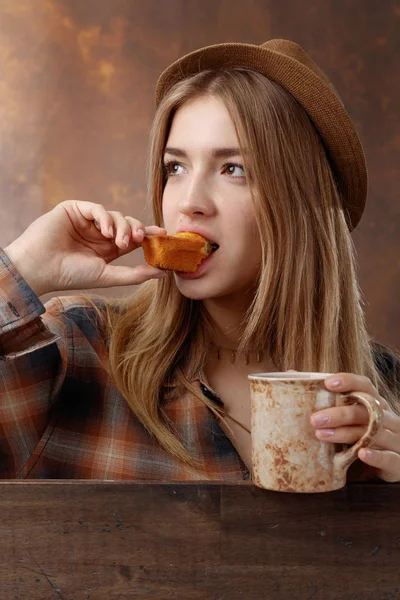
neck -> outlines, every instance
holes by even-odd
[[[234,302],[231,298],[224,298],[210,299],[203,301],[203,305],[211,322],[213,333],[213,339],[211,345],[210,359],[214,364],[214,368],[225,366],[247,374],[254,372],[265,372],[276,371],[276,367],[267,353],[254,351],[250,348],[248,352],[236,352],[245,326],[245,319],[247,311],[250,305],[251,299],[242,297],[240,301],[236,298]]]
[[[234,301],[230,298],[218,298],[214,299],[208,299],[203,302],[204,307],[211,322],[214,334],[213,342],[216,346],[220,346],[232,349],[236,349],[239,344],[244,328],[244,320],[250,304],[249,298],[245,302],[243,299]]]

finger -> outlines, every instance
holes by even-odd
[[[131,228],[131,236],[133,241],[138,245],[140,245],[144,238],[146,234],[146,228],[143,223],[132,217],[126,215],[125,220],[130,224]]]
[[[141,265],[134,267],[106,265],[95,287],[105,287],[133,285],[137,285],[145,282],[151,279],[158,279],[167,278],[167,273],[166,272],[148,265]]]
[[[388,482],[400,482],[400,454],[392,451],[372,449],[370,448],[362,448],[358,454],[360,460],[369,465],[376,468],[378,477]]]
[[[74,204],[76,208],[86,221],[93,223],[102,234],[105,237],[110,239],[114,237],[113,224],[113,218],[105,208],[100,204],[91,203],[91,202],[78,201]]]
[[[354,444],[360,440],[366,431],[366,427],[358,426],[351,427],[341,427],[334,429],[322,429],[315,432],[317,438],[322,441],[328,441],[334,443]],[[371,447],[400,453],[400,435],[392,432],[392,431],[382,428],[374,436],[370,444]]]
[[[311,415],[311,424],[315,427],[319,428],[323,427],[330,428],[334,428],[347,425],[363,425],[368,423],[369,419],[367,409],[363,406],[356,404],[339,407],[341,406],[328,408],[321,411],[316,412]]]
[[[391,407],[387,401],[381,396],[375,398],[379,401],[379,403],[382,408],[387,410],[393,412],[392,408]]]
[[[97,228],[101,231],[102,235],[108,238],[115,238],[115,242],[117,246],[124,250],[128,248],[131,241],[135,236],[131,235],[133,231],[139,232],[136,237],[137,247],[143,239],[145,227],[141,222],[131,217],[125,218],[119,211],[108,211],[100,204],[81,201],[76,201],[74,204],[84,218],[89,221],[92,221]]]
[[[345,394],[354,391],[364,392],[373,396],[379,403],[382,408],[392,412],[392,409],[387,401],[379,395],[379,393],[369,378],[364,376],[346,373],[337,373],[325,379],[325,387],[329,390],[336,392],[340,392]]]
[[[163,228],[156,226],[147,226],[149,227],[145,227],[145,234],[146,236],[159,235],[161,236],[166,234],[167,233],[165,228]]]
[[[132,239],[132,228],[131,223],[119,212],[115,211],[111,211],[108,213],[112,216],[113,222],[113,227],[115,239],[115,244],[120,248],[124,250],[128,249],[131,243]],[[139,226],[142,226],[139,222]]]
[[[387,408],[388,406],[386,401],[380,398],[379,393],[368,377],[350,373],[341,373],[343,372],[331,375],[324,380],[325,386],[332,391],[344,393],[355,391],[367,393],[378,399],[383,401],[381,406]],[[386,404],[386,406],[382,405]]]
[[[335,428],[344,426],[365,425],[369,423],[369,416],[366,407],[357,404],[340,407],[334,407],[313,413],[310,419],[311,424],[317,429],[326,428]],[[400,417],[390,410],[383,410],[383,427],[396,433],[400,433]]]

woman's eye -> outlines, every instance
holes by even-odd
[[[179,171],[179,169],[183,169],[182,165],[180,165],[180,163],[174,161],[170,161],[163,164],[163,168],[164,172],[167,176],[172,175],[178,175],[183,173]]]
[[[229,176],[237,178],[244,177],[245,177],[244,167],[242,165],[233,163],[229,163],[223,166],[225,171]]]

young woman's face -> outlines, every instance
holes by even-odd
[[[218,244],[220,248],[201,264],[197,272],[186,276],[175,274],[176,283],[182,294],[189,298],[201,300],[229,296],[250,300],[261,262],[261,247],[249,188],[234,126],[226,108],[220,100],[212,97],[205,97],[189,101],[178,110],[173,120],[164,155],[164,166],[167,176],[167,181],[163,196],[163,208],[164,224],[169,234],[181,231],[193,231]]]

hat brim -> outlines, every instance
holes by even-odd
[[[178,82],[190,76],[209,69],[215,70],[239,67],[255,70],[280,85],[290,93],[306,111],[320,135],[332,167],[343,201],[347,220],[350,230],[354,229],[360,220],[365,207],[368,183],[365,158],[362,146],[353,123],[340,100],[327,81],[305,65],[290,56],[261,46],[239,43],[227,43],[205,47],[188,54],[173,63],[161,74],[156,87],[156,104],[159,105],[166,93]]]

